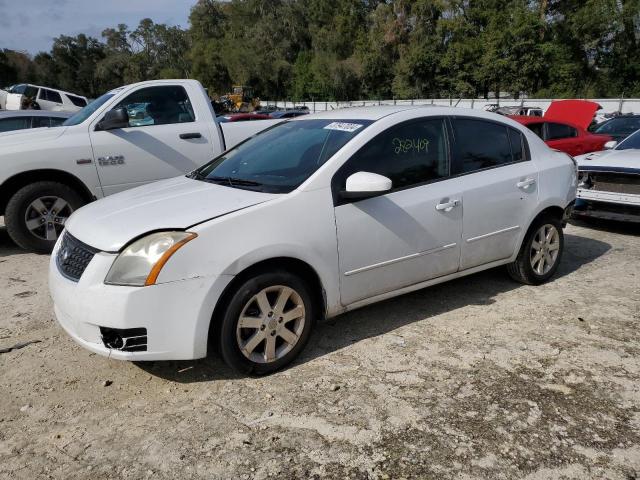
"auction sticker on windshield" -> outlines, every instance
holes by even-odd
[[[335,130],[349,132],[353,132],[362,127],[362,124],[350,123],[338,122],[334,122],[325,126],[324,129]]]

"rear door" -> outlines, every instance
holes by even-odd
[[[341,302],[345,305],[457,271],[459,262],[462,215],[461,198],[457,180],[450,178],[450,152],[445,119],[433,117],[409,121],[391,128],[375,137],[343,165],[334,177],[332,183],[335,199],[335,215],[337,232],[340,274]],[[347,177],[359,171],[378,173],[392,179],[392,190],[384,195],[355,201],[340,198],[339,192],[344,190]]]
[[[453,169],[458,178],[462,192],[463,209],[462,242],[460,269],[464,270],[511,257],[518,247],[518,239],[537,206],[537,194],[538,172],[530,157],[526,139],[519,131],[502,123],[474,118],[457,117],[452,119],[453,141]]]
[[[192,107],[192,103],[186,90],[182,85],[161,85],[163,86],[142,87],[130,93],[113,108],[126,108],[129,115],[129,127],[104,131],[95,131],[96,120],[90,128],[90,135],[95,159],[104,193],[107,195],[150,182],[182,175],[211,160],[214,151],[221,151],[217,137],[213,138],[211,134],[211,117],[197,118]]]
[[[59,92],[53,90],[42,88],[40,89],[37,100],[38,104],[42,110],[51,111],[59,111],[63,109],[63,103],[61,95]]]

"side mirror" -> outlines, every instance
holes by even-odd
[[[609,150],[614,149],[618,144],[618,142],[614,140],[613,140],[606,142],[604,145],[604,149]]]
[[[102,119],[96,126],[96,130],[109,130],[129,127],[129,118],[127,110],[124,108],[120,108],[108,111]]]
[[[341,192],[341,197],[349,199],[361,199],[373,197],[392,189],[392,181],[387,177],[374,173],[361,171],[353,174],[348,177],[346,181],[346,190]]]

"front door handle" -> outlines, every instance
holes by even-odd
[[[194,132],[190,133],[185,133],[179,134],[179,138],[182,139],[186,140],[189,139],[195,139],[200,138],[203,136],[199,133],[197,132]]]
[[[521,189],[525,189],[532,185],[536,184],[536,180],[533,178],[526,178],[526,179],[519,181],[516,185],[516,187]]]
[[[437,204],[435,208],[438,211],[450,212],[453,208],[457,207],[460,203],[460,201],[456,199]]]

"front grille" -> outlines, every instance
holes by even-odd
[[[628,174],[601,172],[597,173],[590,173],[589,176],[593,185],[592,190],[628,194],[640,194],[640,176]]]
[[[93,248],[85,244],[78,240],[66,231],[65,231],[62,238],[60,247],[57,253],[56,260],[57,265],[62,275],[71,280],[77,282],[94,256],[99,250]]]

